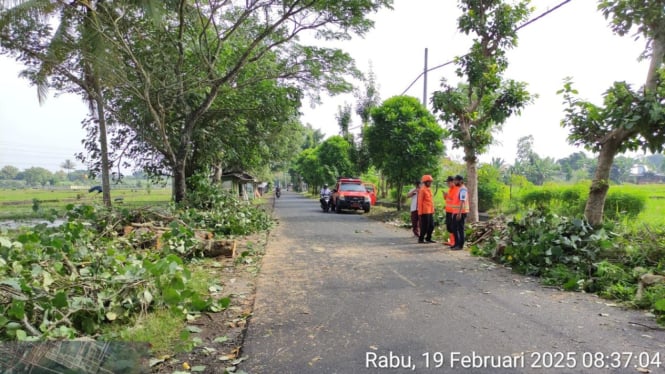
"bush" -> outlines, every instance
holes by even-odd
[[[506,190],[506,186],[501,181],[501,177],[499,171],[490,165],[485,164],[481,166],[478,172],[478,210],[485,212],[499,207],[504,197]]]
[[[610,190],[606,198],[604,206],[604,216],[606,219],[617,220],[624,216],[627,217],[635,217],[644,210],[646,203],[646,199],[644,196],[617,191]]]
[[[549,209],[558,214],[570,216],[577,216],[583,214],[588,194],[587,186],[583,184],[579,184],[571,187],[545,187],[528,191],[521,196],[520,201],[523,208],[528,209]],[[605,218],[611,220],[616,220],[622,217],[636,217],[644,208],[646,204],[646,200],[644,196],[617,191],[610,190],[607,196],[604,207]]]

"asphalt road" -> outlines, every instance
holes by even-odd
[[[593,295],[565,292],[543,287],[534,279],[518,275],[487,260],[470,256],[466,251],[451,252],[440,244],[417,244],[409,230],[374,221],[359,213],[323,213],[316,202],[293,192],[284,192],[274,205],[279,227],[271,234],[258,282],[254,313],[250,320],[242,354],[248,357],[239,367],[250,374],[267,373],[586,373],[594,372],[640,373],[636,365],[647,364],[651,373],[665,373],[665,331],[652,329],[656,322],[643,311],[623,310]]]

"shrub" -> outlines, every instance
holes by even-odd
[[[478,172],[478,210],[484,212],[499,207],[505,195],[506,187],[501,181],[501,176],[499,171],[490,165],[485,164],[481,166]]]
[[[639,213],[643,211],[646,204],[646,199],[644,196],[617,191],[610,190],[606,198],[604,208],[604,215],[606,219],[616,220],[623,216],[630,217],[636,217]]]
[[[533,209],[537,208],[542,209],[547,208],[558,214],[562,215],[575,216],[583,214],[588,194],[588,190],[584,184],[577,184],[579,185],[564,187],[545,187],[528,191],[521,196],[520,201],[523,208],[529,209]],[[606,198],[604,208],[605,218],[611,220],[616,220],[622,217],[636,217],[644,208],[646,204],[646,197],[636,194],[630,194],[623,192],[610,190]]]

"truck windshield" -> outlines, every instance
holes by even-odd
[[[367,192],[365,186],[360,184],[341,184],[340,189],[340,191],[344,191],[363,192]]]

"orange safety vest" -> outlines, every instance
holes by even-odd
[[[458,188],[457,186],[453,186],[451,187],[450,187],[447,193],[445,200],[445,211],[451,213],[459,211],[459,205],[455,206],[454,203],[454,197],[457,196],[458,198]]]
[[[460,205],[462,208],[461,213],[468,213],[469,211],[469,195],[468,190],[465,185],[462,187],[458,187],[453,197],[452,205],[453,209],[456,209],[452,212],[456,213],[460,212]],[[466,201],[462,202],[459,197],[459,193],[463,187],[467,192],[467,196]]]
[[[419,215],[426,214],[434,214],[434,203],[432,195],[431,189],[425,186],[424,186],[419,189],[417,196],[417,210]]]

